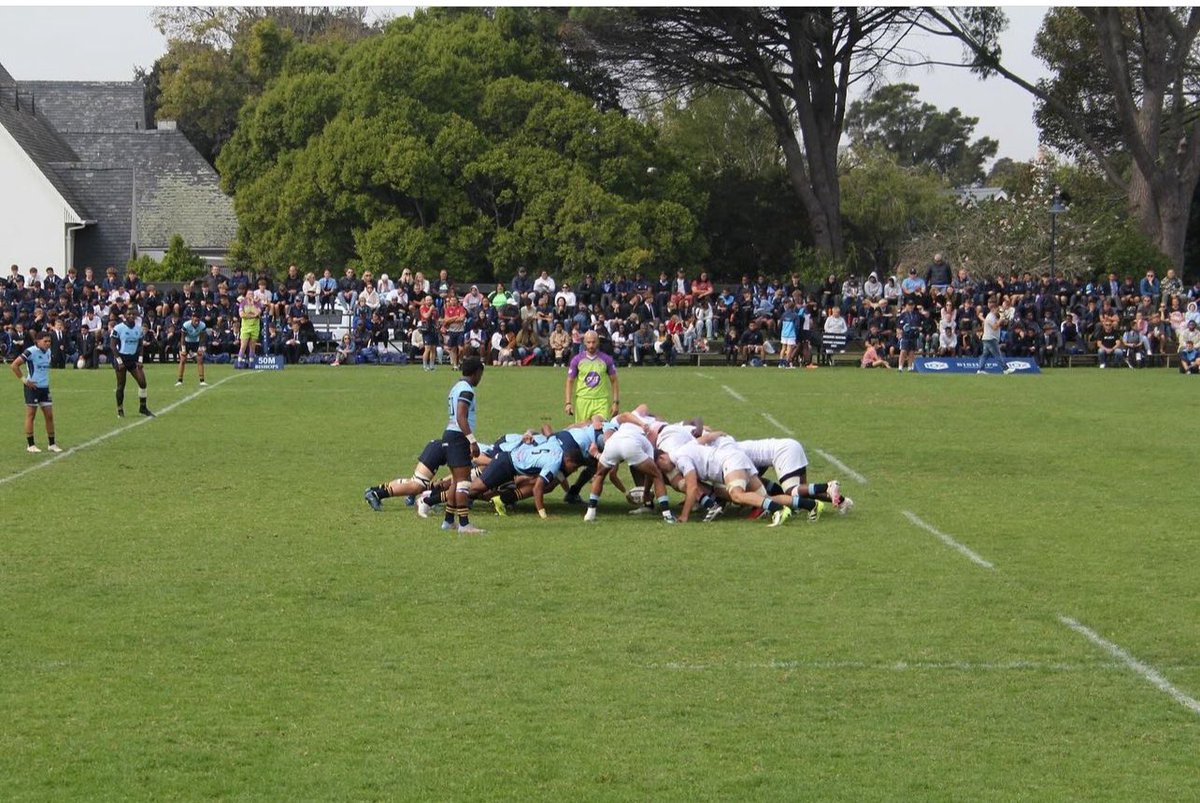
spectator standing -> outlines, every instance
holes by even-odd
[[[921,332],[924,322],[924,318],[916,309],[916,301],[914,297],[908,296],[904,300],[904,308],[897,318],[897,334],[900,350],[898,366],[899,371],[903,372],[907,361],[909,373],[915,370],[915,357],[920,345]]]
[[[982,349],[977,374],[986,374],[986,364],[989,357],[995,358],[1000,364],[1005,374],[1015,373],[1015,369],[1010,367],[1001,353],[999,346],[1002,326],[1004,321],[1003,317],[999,311],[997,302],[993,299],[988,302],[988,310],[986,315],[980,312],[979,317],[983,324]]]

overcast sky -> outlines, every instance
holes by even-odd
[[[131,80],[135,66],[149,67],[165,51],[166,43],[151,22],[150,6],[0,6],[0,62],[17,80]],[[1000,142],[998,156],[1022,160],[1032,159],[1037,147],[1037,132],[1032,120],[1033,104],[1027,93],[998,77],[982,82],[965,71],[945,68],[923,68],[895,78],[919,85],[919,98],[944,110],[956,106],[967,115],[980,118],[975,135],[992,137]],[[1007,64],[1018,74],[1032,81],[1046,74],[1044,67],[1030,54],[1031,44],[1047,8],[1041,6],[1005,7],[1011,23],[1001,43]],[[945,60],[957,58],[959,48],[942,43]],[[372,13],[388,13],[397,7],[381,6]]]

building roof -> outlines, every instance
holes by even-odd
[[[94,132],[131,131],[145,128],[144,88],[140,82],[29,81],[19,81],[19,89],[32,94],[36,113],[48,119],[55,129],[63,133],[89,131]]]
[[[42,117],[22,108],[17,108],[14,98],[0,98],[0,123],[32,160],[41,172],[81,219],[88,219],[89,215],[85,206],[50,165],[56,162],[78,161],[78,157],[67,142]]]
[[[70,133],[65,136],[83,161],[133,168],[135,208],[134,215],[135,243],[140,249],[165,248],[174,234],[180,234],[191,249],[225,249],[236,234],[237,224],[231,199],[220,190],[218,175],[178,130],[145,130],[107,133]]]
[[[114,167],[110,165],[72,162],[52,165],[59,178],[87,207],[92,220],[97,222],[77,232],[75,238],[74,259],[78,267],[92,266],[99,274],[110,265],[122,270],[132,256],[133,235],[134,171],[132,167]]]
[[[994,200],[1008,200],[1008,193],[1002,187],[961,187],[953,190],[954,195],[962,203],[972,202],[977,203],[981,201]]]
[[[15,85],[15,80],[0,63],[0,87]]]

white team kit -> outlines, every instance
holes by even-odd
[[[790,492],[799,482],[798,473],[807,468],[808,460],[802,445],[794,439],[770,438],[737,441],[737,445],[760,471],[772,467],[786,492]]]
[[[638,465],[648,460],[653,461],[654,451],[641,426],[634,423],[622,423],[614,433],[606,437],[603,450],[598,461],[607,468],[614,468],[624,462],[633,465]]]

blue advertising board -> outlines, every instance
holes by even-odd
[[[936,357],[932,358],[916,358],[916,370],[921,373],[967,373],[974,374],[979,370],[980,362],[979,358]],[[1007,362],[1010,368],[1016,369],[1013,373],[1040,373],[1040,367],[1032,358],[1007,358]],[[1001,369],[998,363],[993,359],[989,359],[986,369],[987,373],[1001,373]]]

